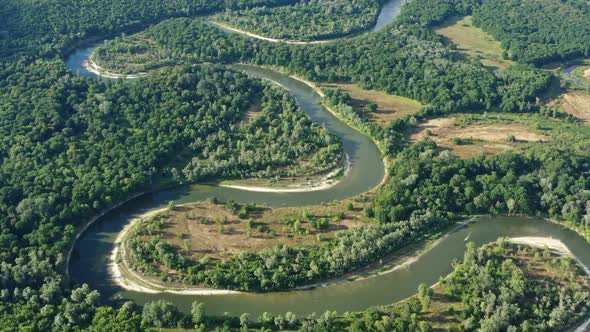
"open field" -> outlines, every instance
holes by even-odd
[[[558,102],[561,109],[565,112],[573,115],[579,119],[585,124],[590,124],[590,94],[582,92],[569,92],[562,95]]]
[[[492,37],[479,28],[474,26],[470,15],[463,18],[455,18],[451,19],[434,29],[435,32],[445,37],[447,41],[456,45],[459,52],[471,58],[480,59],[482,63],[486,66],[503,69],[513,63],[509,60],[505,60],[502,56],[503,50],[499,41],[497,41]]]
[[[333,88],[339,88],[347,92],[351,95],[354,108],[361,110],[365,108],[368,104],[373,103],[377,104],[377,111],[368,113],[369,121],[377,124],[381,126],[387,126],[393,120],[411,114],[418,112],[424,106],[419,102],[409,98],[388,94],[384,92],[364,89],[355,84],[326,84],[322,86]]]
[[[234,212],[224,205],[207,202],[200,202],[171,209],[143,221],[142,223],[162,224],[154,235],[160,237],[191,258],[196,259],[206,256],[213,258],[221,258],[245,252],[251,252],[273,247],[279,244],[292,245],[312,245],[334,236],[337,231],[344,230],[361,225],[364,218],[362,210],[370,201],[370,194],[343,202],[299,208],[285,208],[253,207],[244,216]],[[317,226],[318,222],[324,222],[325,226]],[[141,235],[147,240],[151,236]]]
[[[449,150],[458,156],[464,158],[473,157],[482,153],[487,154],[492,154],[499,153],[506,150],[516,148],[524,143],[531,142],[537,142],[549,139],[542,134],[531,129],[527,125],[516,123],[496,123],[467,125],[459,124],[456,117],[449,118],[439,118],[430,120],[417,126],[417,129],[412,132],[409,139],[414,142],[426,138],[435,142],[443,149]]]

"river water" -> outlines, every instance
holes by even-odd
[[[478,221],[450,233],[433,249],[425,253],[408,267],[386,274],[358,281],[338,283],[309,290],[252,294],[201,296],[167,294],[150,294],[126,291],[116,286],[111,280],[107,267],[116,236],[133,217],[146,211],[166,205],[172,199],[178,204],[201,200],[214,196],[224,200],[232,199],[242,202],[254,202],[271,206],[300,206],[342,199],[362,193],[378,185],[384,175],[384,166],[377,148],[369,139],[336,119],[320,105],[321,99],[311,88],[303,83],[271,70],[248,66],[241,66],[237,68],[254,76],[275,81],[285,87],[295,98],[304,111],[316,122],[324,125],[342,139],[345,151],[350,156],[351,168],[348,174],[335,186],[323,191],[300,193],[257,193],[206,185],[192,185],[146,195],[131,201],[101,218],[76,243],[70,267],[70,273],[73,280],[100,290],[104,297],[114,300],[121,299],[133,300],[139,304],[158,299],[164,299],[174,303],[183,310],[189,310],[191,303],[196,300],[204,303],[207,314],[228,314],[237,315],[246,312],[257,315],[263,312],[278,313],[293,312],[299,315],[335,310],[339,312],[363,310],[370,306],[394,303],[415,294],[419,283],[433,284],[451,271],[451,262],[462,257],[467,239],[479,245],[493,241],[502,236],[515,237],[527,236],[550,237],[561,240],[585,265],[590,266],[590,247],[585,240],[574,232],[559,226],[536,218],[514,217],[482,218]],[[92,52],[92,48],[76,50],[66,62],[71,70],[85,76],[94,76],[83,68],[82,62]]]

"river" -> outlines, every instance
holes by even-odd
[[[567,245],[583,264],[590,266],[590,252],[588,243],[575,232],[537,218],[515,217],[482,218],[478,221],[448,234],[433,250],[429,250],[407,267],[367,279],[334,284],[309,290],[252,294],[219,295],[209,296],[179,295],[166,293],[150,294],[126,291],[116,286],[111,280],[107,267],[116,236],[133,217],[152,209],[165,206],[168,201],[173,200],[178,204],[201,200],[214,196],[224,200],[232,199],[243,202],[254,202],[271,206],[300,206],[342,199],[362,193],[378,185],[384,176],[384,166],[378,149],[371,140],[338,120],[321,106],[321,98],[306,84],[271,70],[242,65],[239,69],[251,75],[275,81],[285,87],[295,98],[304,111],[317,123],[322,124],[342,139],[345,151],[350,158],[351,166],[346,176],[335,186],[323,191],[299,193],[273,193],[249,192],[210,185],[192,185],[145,195],[129,202],[102,217],[82,235],[75,245],[74,255],[70,265],[70,275],[74,281],[88,284],[102,293],[104,298],[132,300],[139,304],[158,299],[164,299],[174,303],[183,310],[189,310],[191,303],[196,300],[204,303],[207,314],[225,314],[238,315],[245,312],[257,315],[263,312],[278,313],[293,312],[300,316],[315,312],[319,314],[327,310],[335,310],[339,312],[363,310],[370,306],[394,303],[413,295],[420,283],[433,284],[451,271],[451,261],[462,258],[467,238],[479,245],[494,241],[500,236],[515,237],[530,236],[555,238]],[[91,52],[92,48],[76,50],[66,62],[71,70],[85,76],[93,76],[80,65]]]

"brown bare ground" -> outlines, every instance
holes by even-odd
[[[588,69],[587,69],[583,72],[583,76],[587,78],[590,78],[590,68]]]
[[[530,142],[543,141],[545,137],[540,134],[535,132],[525,125],[517,124],[489,124],[462,126],[457,126],[455,118],[439,118],[430,120],[420,125],[410,136],[410,141],[415,142],[427,138],[435,142],[442,148],[450,151],[460,157],[465,158],[476,156],[482,153],[487,154],[495,154],[512,148],[517,144],[525,142]],[[470,144],[458,145],[452,142],[453,138],[474,139]],[[505,139],[510,135],[514,136],[516,140],[513,144]]]
[[[244,123],[246,124],[253,120],[255,118],[261,113],[262,109],[261,105],[257,104],[259,103],[255,103],[251,105],[250,106],[247,110],[243,111],[242,112],[242,116],[240,122],[240,123]]]
[[[369,120],[381,126],[387,126],[393,120],[404,116],[408,114],[412,114],[417,112],[421,109],[422,104],[415,100],[399,96],[388,94],[384,92],[372,90],[366,90],[354,84],[330,84],[326,87],[339,88],[348,92],[353,99],[353,107],[357,109],[363,109],[368,103],[375,103],[377,106],[377,112],[369,114]]]
[[[572,92],[562,95],[560,102],[563,111],[573,115],[587,124],[590,123],[590,94],[581,92]]]
[[[162,237],[168,242],[184,252],[189,248],[187,255],[197,259],[206,255],[213,258],[226,257],[244,252],[250,252],[272,247],[279,244],[294,245],[309,245],[318,243],[317,234],[321,234],[326,239],[334,236],[337,231],[359,226],[363,222],[362,209],[368,204],[371,193],[348,202],[353,202],[353,210],[347,210],[345,203],[333,203],[302,208],[278,208],[258,207],[245,219],[241,219],[234,215],[221,204],[216,205],[208,202],[200,202],[166,211],[163,219],[165,223]],[[302,218],[304,209],[315,218],[327,218],[330,222],[328,228],[323,230],[317,230]],[[291,227],[284,222],[290,219],[300,219],[302,232],[294,234]],[[248,237],[247,219],[253,219],[255,223]],[[335,221],[335,216],[341,213],[345,216]],[[200,221],[203,217],[207,219],[207,224]],[[223,232],[220,232],[220,224],[223,224]],[[258,225],[265,231],[258,231]]]

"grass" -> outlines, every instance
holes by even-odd
[[[557,103],[559,107],[562,111],[573,115],[586,125],[590,125],[590,93],[580,92],[568,92],[561,96]]]
[[[590,137],[590,126],[586,126],[537,114],[484,113],[486,114],[456,114],[449,118],[441,118],[433,119],[421,124],[408,136],[413,142],[426,138],[436,142],[441,149],[448,150],[459,157],[466,158],[477,156],[481,153],[488,154],[496,154],[506,150],[525,151],[539,146],[559,148],[565,146],[571,147],[582,154],[590,154],[590,147],[587,142]],[[514,140],[510,141],[506,138],[510,135],[514,136]],[[454,138],[461,138],[464,140],[458,140]]]
[[[377,106],[377,111],[369,113],[369,121],[377,124],[381,126],[387,126],[392,120],[403,117],[409,114],[417,113],[423,106],[420,102],[412,99],[400,96],[388,94],[384,92],[364,89],[354,84],[326,84],[323,86],[330,88],[339,88],[347,92],[351,95],[354,109],[363,110],[369,104],[374,102]]]
[[[487,118],[481,115],[463,115],[459,114],[450,118],[443,118],[433,119],[419,125],[410,135],[410,140],[414,142],[424,138],[435,141],[441,149],[448,150],[462,158],[468,158],[477,156],[481,154],[495,154],[511,149],[521,149],[536,143],[550,140],[548,134],[536,129],[532,125],[518,121],[518,119],[493,116]],[[514,138],[509,140],[509,136]]]
[[[458,51],[468,57],[481,60],[484,65],[493,69],[505,69],[513,63],[512,61],[503,59],[502,55],[504,51],[501,46],[500,42],[496,40],[491,36],[479,28],[473,25],[472,16],[467,16],[462,18],[453,18],[434,28],[435,32],[445,37],[447,42],[456,45]]]
[[[184,256],[196,259],[206,256],[213,258],[222,258],[245,252],[253,252],[273,247],[279,244],[292,245],[316,245],[323,241],[334,237],[336,232],[360,226],[365,220],[363,209],[370,203],[372,194],[366,194],[356,198],[340,202],[329,203],[301,208],[273,208],[257,206],[248,213],[240,217],[238,213],[234,213],[222,204],[216,204],[209,202],[201,202],[175,207],[143,221],[147,223],[163,223],[158,232],[154,232],[151,236],[141,235],[144,240],[153,237],[160,237],[178,249]],[[319,229],[313,224],[323,218],[327,223],[324,228]],[[298,226],[294,225],[298,219]]]

